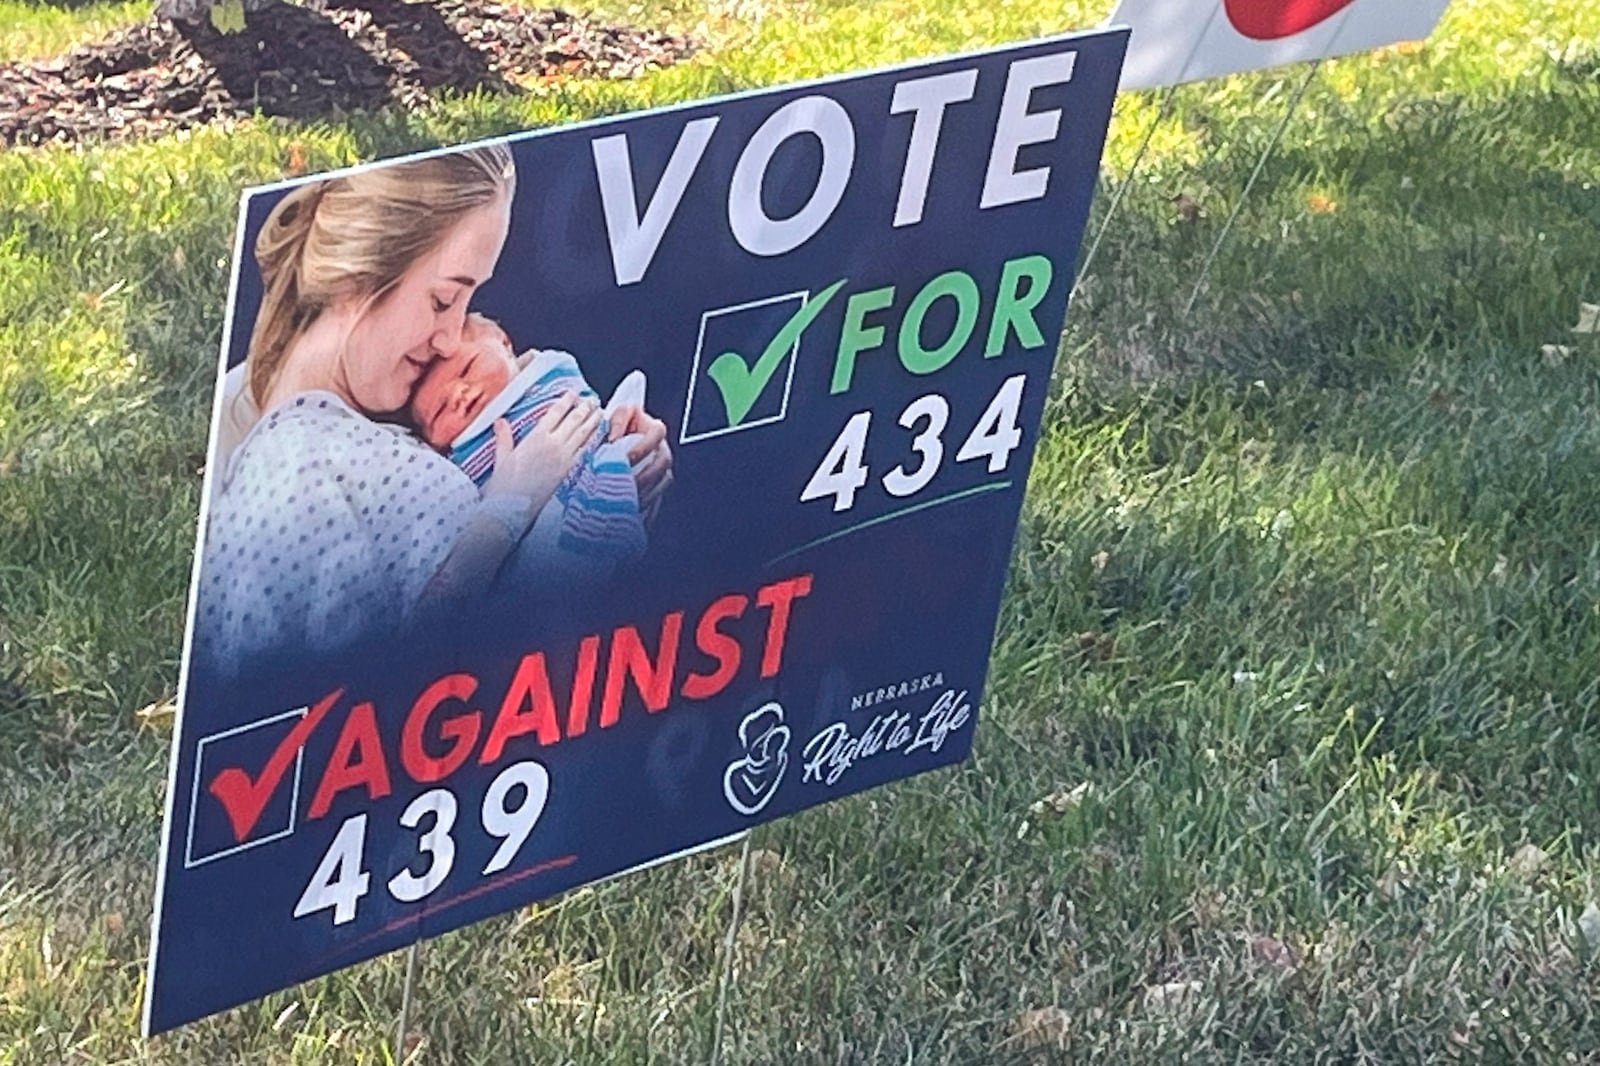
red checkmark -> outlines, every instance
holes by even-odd
[[[253,780],[243,769],[228,766],[215,774],[207,790],[223,805],[237,842],[242,842],[254,827],[265,805],[275,791],[296,755],[322,720],[341,697],[344,690],[340,689],[326,696],[309,710],[275,748],[258,777]]]
[[[1352,4],[1356,0],[1225,0],[1225,9],[1230,22],[1241,35],[1257,40],[1275,40],[1295,35],[1316,26]]]

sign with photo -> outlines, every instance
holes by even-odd
[[[1428,38],[1448,5],[1448,0],[1224,0],[1121,0],[1109,21],[1133,30],[1120,87],[1124,90],[1149,89],[1281,65],[1366,51],[1399,42]]]
[[[723,840],[761,822],[966,758],[972,742],[1001,593],[1128,34],[1120,30],[1057,38],[454,148],[254,190],[243,198],[183,665],[144,1027],[153,1033],[518,905]]]

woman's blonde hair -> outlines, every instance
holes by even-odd
[[[247,353],[249,386],[258,404],[263,404],[293,342],[330,306],[344,297],[375,300],[392,288],[415,260],[431,251],[466,214],[513,192],[515,175],[511,153],[498,144],[376,167],[296,187],[273,208],[256,240],[255,252],[263,283],[263,294]]]

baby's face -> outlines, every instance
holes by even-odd
[[[508,336],[494,323],[474,317],[468,320],[463,330],[460,343],[451,358],[437,360],[430,366],[416,388],[410,407],[413,422],[425,440],[437,449],[447,447],[510,382],[518,371]]]

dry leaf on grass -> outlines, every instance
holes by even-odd
[[[1481,1025],[1479,1013],[1474,1010],[1464,1021],[1453,1026],[1447,1035],[1445,1051],[1452,1058],[1457,1059],[1467,1057],[1475,1050],[1476,1034]],[[1474,1060],[1478,1057],[1471,1055]]]
[[[1195,1008],[1203,988],[1201,981],[1176,981],[1145,987],[1142,1004],[1147,1013],[1171,1017],[1187,1014]]]
[[[1576,923],[1578,931],[1592,950],[1600,950],[1600,907],[1594,901],[1590,901]]]
[[[159,728],[170,728],[174,718],[176,709],[174,700],[166,698],[147,705],[134,713],[136,723],[142,726],[147,726]]]
[[[771,883],[792,886],[796,878],[796,872],[781,853],[765,848],[756,848],[751,851],[749,858],[749,866],[750,876],[759,884]]]
[[[1307,207],[1312,213],[1321,214],[1328,214],[1336,212],[1338,208],[1338,202],[1323,194],[1314,192],[1307,196]]]
[[[273,1032],[281,1032],[297,1013],[300,1005],[298,1001],[292,1001],[277,1016],[271,1027]]]
[[[1117,649],[1115,639],[1107,634],[1096,631],[1084,631],[1075,635],[1068,649],[1080,655],[1087,656],[1102,661],[1108,661],[1114,657]]]
[[[1014,1039],[1024,1048],[1036,1048],[1053,1047],[1064,1049],[1070,1025],[1070,1017],[1065,1010],[1057,1006],[1023,1011],[1014,1018],[1012,1025]]]
[[[1297,967],[1298,961],[1294,950],[1283,942],[1269,935],[1255,935],[1250,938],[1251,955],[1256,962],[1266,968],[1285,974],[1292,973]]]
[[[1179,221],[1186,224],[1193,224],[1205,218],[1207,213],[1198,201],[1186,193],[1180,193],[1171,198],[1171,202],[1175,207]]]
[[[1570,331],[1575,334],[1593,334],[1600,333],[1600,304],[1580,303],[1579,308],[1579,321]]]
[[[1080,805],[1092,790],[1092,783],[1083,782],[1069,789],[1058,789],[1030,805],[1029,812],[1036,817],[1044,817],[1051,814],[1063,814]]]
[[[1543,870],[1549,861],[1549,855],[1536,845],[1527,842],[1515,852],[1509,861],[1508,867],[1512,874],[1523,879],[1531,879]]]

